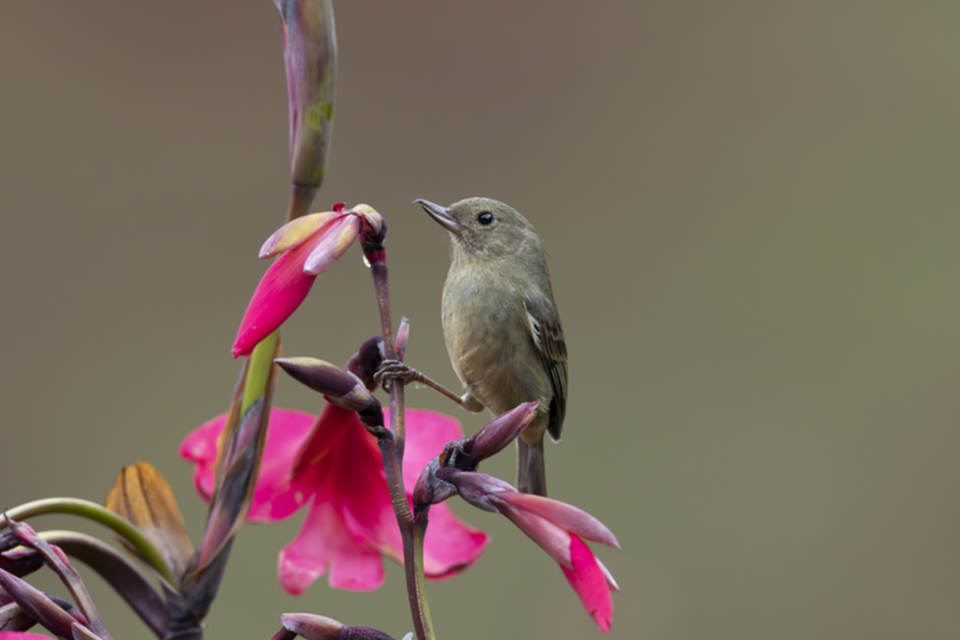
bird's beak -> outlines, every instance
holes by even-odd
[[[413,204],[419,203],[428,214],[443,227],[452,233],[456,234],[459,230],[459,226],[457,222],[449,213],[448,209],[432,202],[421,199],[413,200]]]

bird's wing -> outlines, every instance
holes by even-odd
[[[547,429],[552,439],[556,441],[560,439],[565,411],[567,391],[567,354],[563,332],[557,310],[553,302],[542,296],[527,296],[524,302],[527,314],[530,333],[540,353],[544,365],[550,376],[553,392]]]

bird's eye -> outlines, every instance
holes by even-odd
[[[477,219],[480,224],[484,226],[490,225],[494,220],[494,215],[488,211],[484,211],[478,214]]]

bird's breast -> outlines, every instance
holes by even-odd
[[[443,292],[442,318],[445,341],[453,365],[466,390],[498,416],[523,402],[539,401],[546,406],[553,396],[547,373],[528,329],[522,290],[505,281],[486,277],[470,277],[452,269]]]

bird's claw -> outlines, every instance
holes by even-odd
[[[401,380],[404,384],[408,384],[417,380],[420,375],[420,372],[397,360],[384,360],[380,367],[374,375],[374,381],[385,390],[389,390],[389,384],[395,380]]]

